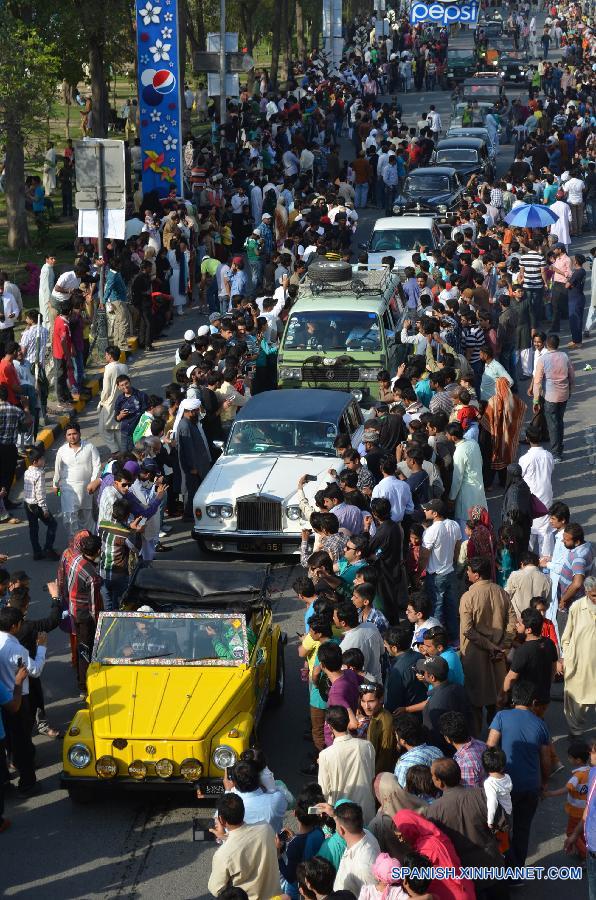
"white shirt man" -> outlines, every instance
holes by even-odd
[[[295,153],[291,150],[286,150],[282,156],[283,171],[285,177],[292,177],[298,174],[299,166],[299,160]]]
[[[21,644],[16,636],[7,632],[0,631],[0,682],[12,693],[15,681],[15,673],[18,667],[19,659],[22,659],[22,664],[27,668],[29,675],[38,678],[42,673],[46,660],[47,646],[40,644],[37,648],[35,660],[31,657],[25,647]],[[29,694],[29,676],[22,684],[22,693],[24,697]]]
[[[583,192],[585,189],[585,185],[583,181],[576,177],[572,177],[562,184],[563,190],[567,196],[567,200],[570,204],[574,205],[583,204]]]
[[[2,304],[2,311],[5,319],[0,320],[0,333],[3,331],[14,328],[17,322],[19,315],[19,308],[16,299],[12,293],[6,290],[4,290],[0,296],[0,300]]]
[[[62,273],[56,282],[52,291],[52,299],[60,304],[70,296],[71,292],[79,288],[80,284],[80,280],[73,270]]]
[[[372,500],[380,496],[389,500],[391,507],[391,519],[398,523],[402,522],[405,514],[410,513],[414,510],[414,506],[410,488],[408,484],[392,475],[384,477],[373,489],[372,494]]]
[[[314,163],[314,154],[306,146],[302,151],[300,157],[300,172],[304,174],[312,172]]]
[[[363,622],[347,630],[340,644],[342,652],[355,647],[361,650],[364,656],[364,671],[370,674],[377,683],[382,683],[381,658],[384,652],[384,641],[376,625],[367,622]]]
[[[39,308],[42,315],[44,324],[48,325],[50,320],[50,315],[49,311],[51,294],[56,280],[53,267],[55,259],[53,256],[48,256],[41,269],[39,287]]]
[[[370,832],[363,830],[359,839],[355,844],[349,844],[343,855],[339,865],[334,883],[334,891],[346,890],[351,892],[358,898],[362,886],[371,884],[374,880],[372,873],[372,866],[380,852],[380,847],[377,840]]]
[[[459,526],[454,520],[442,518],[443,504],[441,500],[434,500],[424,505],[425,512],[429,512],[432,523],[425,530],[422,541],[423,548],[431,552],[426,567],[428,574],[445,575],[454,571],[454,561],[456,545],[461,541],[461,531]]]
[[[79,432],[77,441],[74,429],[66,428],[67,441],[56,453],[53,487],[60,489],[60,499],[64,521],[70,538],[80,530],[87,529],[93,533],[95,529],[92,506],[92,496],[87,489],[88,485],[99,477],[101,469],[101,461],[99,453],[93,444],[80,438]]]
[[[437,135],[441,132],[442,128],[442,124],[440,114],[435,110],[431,110],[427,116],[427,120],[430,128],[433,133]]]
[[[552,476],[554,467],[554,458],[551,452],[541,446],[531,444],[529,450],[519,458],[523,478],[533,494],[549,509],[553,502]],[[534,550],[540,555],[547,554],[552,543],[550,520],[549,515],[545,515],[533,520],[531,529],[530,548]]]

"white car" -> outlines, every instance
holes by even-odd
[[[348,434],[354,448],[360,444],[363,432],[363,415],[353,395],[341,391],[304,388],[262,392],[255,396],[238,412],[223,452],[201,484],[194,497],[194,524],[192,535],[206,551],[240,554],[290,554],[300,552],[301,529],[309,525],[301,516],[296,484],[303,473],[313,477],[303,488],[312,506],[315,493],[333,480],[328,469],[340,469],[333,442],[339,434]]]
[[[402,215],[380,218],[375,222],[369,242],[363,247],[368,251],[368,264],[380,264],[384,257],[391,256],[395,259],[395,269],[402,271],[405,267],[412,266],[412,254],[416,252],[415,245],[425,244],[429,251],[439,247],[442,242],[442,236],[432,216]]]

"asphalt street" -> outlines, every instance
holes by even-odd
[[[34,896],[40,900],[55,898],[131,898],[184,900],[205,897],[213,845],[193,844],[191,824],[194,815],[206,815],[210,808],[199,810],[197,800],[161,795],[110,794],[91,805],[74,807],[59,786],[61,741],[36,736],[38,773],[44,792],[37,797],[21,801],[8,797],[7,814],[14,821],[11,829],[1,836],[0,891],[6,897]],[[259,737],[273,771],[295,791],[303,781],[297,770],[309,746],[301,741],[307,714],[306,686],[299,680],[295,633],[301,629],[303,610],[292,596],[291,585],[297,570],[289,561],[274,565],[274,616],[288,634],[286,696],[281,708],[265,715]],[[566,500],[592,540],[596,539],[596,516],[593,503],[596,471],[588,461],[583,425],[594,422],[593,381],[596,370],[596,342],[590,339],[574,356],[578,383],[566,417],[568,437],[564,464],[555,469],[555,497]],[[49,658],[43,677],[48,717],[55,726],[65,730],[79,702],[66,639],[60,631],[49,636]],[[0,527],[0,549],[9,555],[8,570],[27,569],[32,579],[31,619],[46,613],[50,603],[44,584],[55,575],[54,564],[32,561],[26,525]],[[195,311],[176,321],[167,340],[159,341],[159,352],[131,360],[132,380],[144,389],[159,394],[169,382],[175,351],[185,329],[200,324]],[[533,827],[529,865],[567,865],[571,861],[561,852],[565,821],[562,798],[542,802]],[[446,128],[450,110],[450,93],[400,95],[406,121],[414,123],[422,108],[435,101]],[[552,899],[569,890],[579,899],[587,895],[586,885],[564,885],[552,881],[545,883],[531,882],[523,888],[523,897]],[[188,533],[188,526],[178,522],[166,542],[174,548],[168,557],[173,563],[196,558],[198,552]],[[555,687],[555,698],[547,714],[547,722],[565,764],[566,728],[562,712],[560,685]],[[80,418],[85,439],[98,442],[96,404],[94,400]],[[363,210],[355,243],[365,240],[381,211]],[[498,159],[499,174],[504,173],[511,161],[511,147],[504,147]],[[66,540],[60,522],[56,547],[62,549]],[[563,785],[569,770],[554,777],[553,786]],[[498,511],[499,497],[494,493],[490,502],[492,513]],[[53,469],[54,451],[47,455],[48,477]],[[57,500],[52,494],[49,504],[60,520]],[[583,371],[588,362],[595,372]],[[344,159],[351,151],[346,142]],[[591,245],[587,238],[581,246]]]

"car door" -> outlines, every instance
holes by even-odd
[[[257,636],[257,640],[250,661],[254,671],[255,698],[255,722],[259,720],[265,705],[270,689],[271,645],[272,630],[270,617],[264,615],[262,611],[258,611],[251,621],[251,625]]]

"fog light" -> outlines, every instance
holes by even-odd
[[[180,773],[183,778],[188,781],[195,781],[199,779],[203,771],[203,766],[199,761],[193,758],[187,758],[180,764]]]
[[[97,760],[95,768],[97,773],[100,778],[106,779],[115,777],[118,772],[117,764],[113,757],[108,755],[104,755]]]
[[[158,776],[165,779],[169,778],[173,775],[174,769],[173,763],[169,760],[164,758],[159,760],[155,763],[155,770]]]
[[[81,729],[76,726],[72,726],[69,730],[69,735],[72,736],[77,736],[80,734],[80,730]]]
[[[128,771],[130,776],[137,780],[141,780],[145,778],[147,774],[147,768],[145,764],[140,760],[134,760],[129,766]]]
[[[222,551],[223,549],[223,543],[219,542],[209,542],[207,545],[208,549],[212,551]]]

